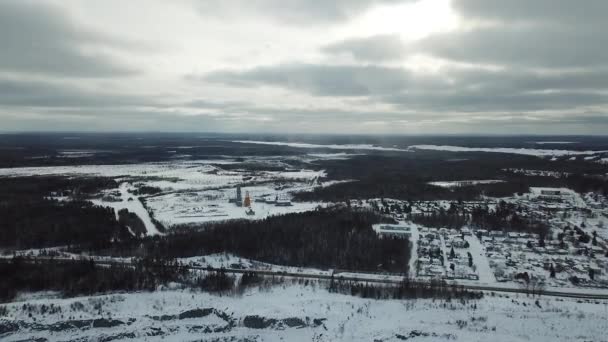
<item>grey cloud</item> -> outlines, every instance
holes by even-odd
[[[480,20],[488,25],[437,34],[412,44],[407,48],[410,53],[426,53],[445,59],[474,64],[482,64],[536,68],[585,68],[608,65],[608,37],[605,33],[608,29],[608,22],[605,17],[608,12],[608,1],[600,0],[577,1],[565,0],[508,0],[454,0],[452,6],[462,17],[464,21],[474,22]]]
[[[505,69],[497,71],[481,69],[458,69],[444,70],[443,75],[451,79],[457,86],[465,91],[468,89],[483,89],[497,93],[520,92],[535,92],[563,90],[575,90],[581,92],[590,92],[608,90],[608,69],[604,69],[573,71],[536,72],[523,69]]]
[[[390,95],[382,98],[387,102],[395,104],[402,108],[445,112],[467,112],[471,113],[480,112],[530,111],[543,110],[570,110],[580,107],[608,104],[608,100],[606,94],[590,93],[584,93],[568,91],[549,93],[529,93],[515,92],[506,94],[482,91],[467,92],[454,90],[455,91],[439,92],[407,93]]]
[[[351,17],[361,13],[372,6],[382,4],[391,4],[408,2],[412,2],[417,0],[335,0],[331,1],[323,0],[251,0],[245,1],[223,0],[202,0],[197,2],[200,12],[204,15],[213,16],[219,14],[224,16],[228,14],[254,13],[259,15],[268,17],[283,24],[294,25],[305,25],[322,23],[325,24],[334,24],[337,22],[346,20]]]
[[[449,111],[469,111],[536,110],[544,108],[572,108],[608,103],[604,93],[608,93],[608,69],[600,69],[593,71],[550,73],[531,72],[525,69],[506,69],[499,71],[490,71],[482,69],[446,69],[436,74],[417,74],[398,68],[371,66],[332,66],[324,65],[293,64],[261,67],[243,71],[220,71],[197,78],[207,81],[242,87],[259,86],[276,86],[320,96],[366,96],[370,102],[385,102],[415,109]]]
[[[53,83],[43,82],[19,81],[14,80],[0,79],[0,105],[18,107],[105,107],[131,105],[150,103],[150,99],[146,99],[132,96],[115,94],[105,94],[97,92],[89,92],[71,86]]]
[[[241,71],[219,71],[206,74],[201,77],[191,76],[189,78],[243,87],[258,85],[278,86],[321,96],[363,96],[391,92],[413,85],[428,86],[442,82],[440,80],[430,79],[412,74],[404,69],[378,66],[322,65],[302,64],[288,64],[262,67]]]
[[[476,29],[435,35],[409,46],[409,52],[426,52],[441,58],[476,64],[483,64],[537,68],[564,68],[602,66],[608,65],[608,37],[603,30],[587,29],[576,30],[558,26],[513,26],[484,27]]]
[[[378,35],[373,37],[356,38],[338,42],[325,46],[322,50],[327,53],[332,54],[345,54],[350,55],[354,58],[363,61],[377,62],[399,60],[407,55],[407,51],[404,45],[398,35]]]
[[[608,65],[608,21],[605,16],[608,11],[608,1],[602,0],[577,1],[565,0],[515,0],[511,1],[497,0],[455,0],[452,7],[463,16],[463,21],[481,20],[492,24],[435,34],[416,42],[405,44],[396,35],[384,35],[354,38],[336,42],[321,48],[325,52],[331,54],[348,54],[361,61],[376,62],[398,60],[412,54],[425,53],[444,59],[473,64],[495,65],[509,67],[542,68],[587,68]]]
[[[76,76],[80,77],[124,75],[135,73],[132,69],[113,61],[108,57],[98,53],[92,54],[83,52],[82,47],[96,45],[110,46],[116,44],[121,45],[120,41],[114,38],[87,31],[74,25],[59,9],[43,3],[30,1],[5,0],[0,2],[0,41],[2,45],[0,52],[0,70],[23,72],[43,73],[61,76]]]
[[[24,130],[57,131],[165,131],[218,131],[226,128],[224,124],[219,122],[213,118],[201,116],[184,116],[177,118],[174,112],[161,112],[130,109],[126,110],[87,108],[79,108],[75,109],[43,109],[35,111],[33,115],[6,116],[3,120],[3,127],[15,130]]]
[[[592,25],[599,22],[605,22],[606,16],[608,12],[608,3],[604,0],[586,0],[582,1],[562,0],[507,0],[453,0],[452,4],[453,8],[465,16],[471,18],[515,22],[549,23],[572,24],[578,26]]]

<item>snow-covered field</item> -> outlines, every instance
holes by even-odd
[[[234,196],[235,189],[229,188],[213,191],[209,191],[190,193],[172,193],[148,198],[145,203],[154,213],[156,219],[168,226],[176,224],[218,221],[230,219],[260,219],[274,215],[313,210],[320,206],[326,206],[326,204],[318,202],[295,202],[290,206],[283,206],[253,201],[251,208],[254,212],[247,214],[249,208],[237,206],[233,203],[229,203],[229,198]],[[257,193],[268,193],[259,190],[267,187],[246,187],[242,191],[250,191],[252,197]]]
[[[185,179],[190,179],[203,180],[201,174],[207,174],[215,169],[212,164],[234,164],[238,162],[226,159],[220,159],[216,160],[179,161],[156,163],[129,164],[113,165],[85,165],[63,166],[37,167],[0,168],[0,176],[7,176],[11,177],[24,176],[40,176],[49,175],[72,176],[94,176],[117,177],[147,177],[170,178],[177,177]]]
[[[335,183],[321,181],[326,175],[324,170],[290,169],[283,171],[253,171],[246,168],[230,170],[222,169],[222,165],[240,163],[230,159],[215,159],[194,161],[178,160],[170,162],[121,165],[95,165],[40,167],[31,167],[0,169],[0,177],[53,175],[72,176],[101,176],[114,178],[121,183],[119,201],[107,201],[102,198],[91,200],[96,204],[111,207],[117,211],[124,208],[135,213],[144,221],[149,234],[157,234],[158,230],[154,226],[148,213],[138,198],[127,191],[143,186],[156,187],[161,189],[162,193],[155,196],[141,195],[156,219],[166,226],[177,224],[203,222],[242,218],[259,219],[273,215],[313,210],[319,206],[327,205],[319,202],[295,203],[284,207],[258,201],[262,197],[280,198],[290,200],[294,191],[309,191],[315,188]],[[236,196],[236,185],[242,186],[243,198],[248,191],[252,200],[252,211],[247,214],[248,208],[240,207],[228,201]],[[339,153],[331,155],[323,154],[307,156],[311,160],[317,159],[348,158],[352,155]],[[282,161],[269,157],[253,161],[278,166]]]
[[[148,293],[117,294],[65,299],[30,297],[28,301],[4,305],[8,312],[0,320],[1,340],[9,342],[39,339],[53,341],[306,341],[491,341],[497,342],[528,341],[606,341],[605,333],[608,326],[608,304],[604,302],[579,302],[545,297],[538,299],[522,295],[492,296],[488,294],[481,300],[462,302],[455,300],[448,302],[440,300],[380,300],[366,299],[327,292],[324,285],[303,286],[295,284],[248,290],[242,295],[217,295],[178,289]]]

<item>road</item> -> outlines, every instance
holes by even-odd
[[[403,280],[403,275],[395,274],[383,274],[351,272],[334,272],[333,275],[324,274],[302,273],[287,272],[263,269],[254,269],[216,268],[186,265],[179,266],[189,270],[208,271],[222,271],[226,273],[235,274],[254,273],[263,276],[272,276],[302,279],[332,280],[331,279],[354,282],[382,284],[387,285],[399,285]],[[534,295],[596,300],[608,300],[608,290],[604,293],[586,293],[582,291],[578,291],[558,290],[552,289],[550,290],[535,290]],[[524,288],[489,285],[464,283],[451,282],[447,285],[454,285],[468,290],[492,292],[505,293],[516,293],[530,295],[531,291]],[[81,259],[42,257],[35,258],[27,258],[23,261],[35,263],[63,263],[83,261],[89,259]],[[118,261],[96,260],[96,265],[108,266],[131,265],[131,261]],[[0,258],[0,262],[11,262],[10,258]]]

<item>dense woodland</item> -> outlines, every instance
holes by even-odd
[[[318,167],[326,170],[330,179],[352,179],[356,182],[343,183],[296,194],[296,201],[345,201],[349,199],[382,198],[390,198],[406,200],[475,200],[481,196],[504,197],[527,192],[531,186],[560,187],[567,187],[579,192],[596,191],[608,194],[608,181],[604,175],[608,170],[606,166],[596,163],[587,163],[579,161],[551,161],[535,157],[492,153],[466,153],[427,152],[415,153],[357,156],[347,160],[334,160],[318,161]],[[503,180],[503,183],[483,184],[448,189],[427,184],[434,181],[473,180],[476,179],[492,179]],[[504,171],[508,168],[517,168],[565,172],[573,174],[557,178],[537,176],[528,176]],[[452,159],[457,156],[462,158]]]
[[[12,201],[8,203],[0,203],[0,210],[0,247],[33,248],[59,246],[73,246],[77,245],[84,249],[97,249],[108,247],[112,239],[130,239],[131,235],[125,226],[116,221],[113,209],[97,206],[85,201],[58,201],[42,199],[33,199],[28,201]]]
[[[234,253],[239,256],[275,264],[294,266],[377,271],[406,272],[409,256],[409,245],[406,239],[380,239],[371,226],[384,220],[381,216],[369,211],[357,211],[344,208],[340,209],[322,209],[309,212],[280,215],[257,221],[239,220],[195,226],[187,226],[176,228],[174,232],[165,236],[145,239],[145,244],[148,254],[166,257],[185,257],[224,252]]]
[[[100,266],[91,261],[81,261],[64,263],[54,262],[33,263],[21,258],[14,258],[0,262],[0,301],[5,301],[14,298],[19,291],[41,291],[46,290],[61,291],[65,296],[87,295],[104,292],[123,290],[133,291],[138,290],[155,290],[158,285],[185,279],[187,272],[172,261],[164,260],[142,259],[135,263],[134,267],[117,265],[107,266]]]
[[[94,250],[109,247],[111,240],[127,240],[133,238],[125,226],[117,221],[114,211],[108,208],[94,205],[90,202],[85,200],[89,194],[94,193],[104,188],[112,188],[117,185],[114,181],[104,178],[31,177],[26,178],[0,178],[0,215],[0,247],[33,248],[56,246],[77,246],[81,248]],[[53,193],[60,195],[69,192],[71,200],[61,201],[47,198]]]

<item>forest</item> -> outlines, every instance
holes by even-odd
[[[281,265],[368,271],[407,272],[409,254],[409,243],[406,239],[381,238],[373,231],[372,224],[388,220],[373,212],[343,208],[335,208],[276,216],[257,221],[240,220],[178,227],[171,233],[161,237],[145,238],[144,245],[148,255],[176,258],[225,252],[233,253],[241,257]]]
[[[503,197],[528,192],[530,187],[567,187],[580,192],[595,191],[608,194],[608,181],[605,176],[606,167],[597,163],[590,163],[566,161],[550,161],[536,157],[488,153],[458,153],[459,159],[450,159],[454,154],[438,152],[426,152],[401,155],[382,154],[356,156],[347,160],[333,160],[317,161],[318,167],[326,170],[329,179],[351,179],[355,182],[341,183],[307,192],[296,193],[295,199],[299,201],[325,201],[342,202],[350,199],[387,198],[406,200],[476,200],[482,195],[496,197]],[[434,181],[474,180],[477,179],[494,179],[504,181],[499,183],[451,188],[444,188],[427,184]],[[528,176],[505,171],[509,168],[516,168],[565,172],[563,177]]]
[[[32,262],[26,259],[18,257],[0,261],[0,301],[6,301],[12,299],[21,291],[42,291],[49,290],[62,292],[66,296],[87,295],[112,291],[125,290],[129,291],[144,290],[152,291],[156,289],[158,285],[165,284],[170,281],[179,281],[185,279],[187,272],[171,260],[149,259],[139,259],[133,266],[111,265],[112,266],[98,265],[92,260],[75,261],[62,263],[57,261],[51,262]]]
[[[78,246],[83,249],[95,250],[109,247],[111,240],[127,240],[133,238],[125,225],[117,221],[113,209],[94,205],[90,202],[85,200],[89,194],[95,193],[104,188],[113,188],[117,186],[115,181],[104,178],[33,177],[23,178],[0,178],[0,210],[0,247],[10,247],[24,249],[57,246]],[[64,201],[48,198],[53,193],[60,195],[69,194],[71,200]]]

